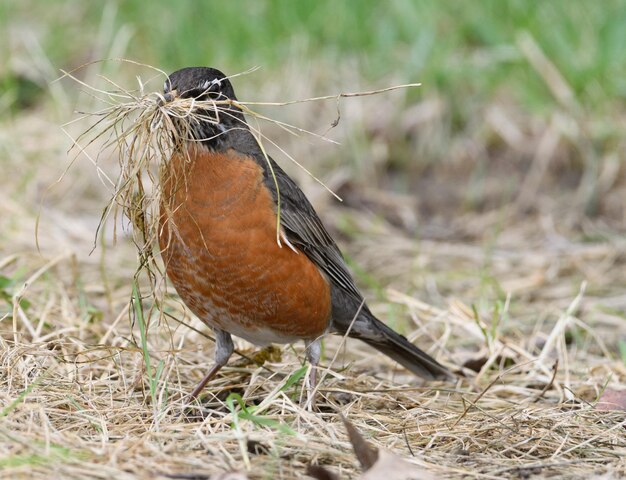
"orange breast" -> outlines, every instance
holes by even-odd
[[[326,330],[330,317],[330,291],[328,282],[315,265],[302,253],[296,253],[283,243],[281,249],[276,240],[276,213],[271,194],[263,185],[261,168],[251,159],[232,151],[218,154],[199,148],[190,148],[188,156],[174,155],[162,176],[162,190],[160,244],[168,276],[186,305],[204,322],[260,345],[271,343],[288,343],[300,338],[309,339],[319,336]]]

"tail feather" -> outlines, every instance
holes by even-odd
[[[406,337],[402,336],[367,312],[363,312],[354,323],[350,336],[365,342],[399,363],[417,376],[429,380],[454,378],[451,372],[429,355],[408,341]]]

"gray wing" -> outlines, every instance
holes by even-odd
[[[302,191],[280,167],[277,163],[271,160],[275,176],[279,187],[281,201],[280,222],[289,241],[301,251],[325,273],[334,285],[352,296],[360,303],[362,297],[355,284],[339,249],[330,235],[325,228],[313,207]],[[265,179],[266,185],[272,192],[275,199],[277,198],[275,180],[270,173]]]

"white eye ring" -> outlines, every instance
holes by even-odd
[[[206,90],[210,88],[211,86],[216,85],[219,87],[221,87],[221,80],[220,80],[216,78],[211,81],[207,80],[203,83],[203,84],[201,88],[202,90]]]

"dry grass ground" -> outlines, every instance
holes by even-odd
[[[436,97],[405,107],[403,93],[345,103],[336,137],[343,146],[320,146],[271,128],[266,132],[345,197],[341,206],[306,176],[291,168],[346,251],[373,310],[447,365],[473,367],[455,384],[423,384],[361,343],[330,337],[325,343],[319,413],[301,408],[304,357],[301,346],[283,347],[259,357],[248,344],[237,342],[240,353],[208,388],[201,408],[185,413],[180,399],[201,378],[213,356],[209,331],[169,294],[161,321],[154,312],[143,347],[139,326],[131,324],[131,287],[137,260],[127,229],[119,225],[116,245],[110,224],[91,255],[96,227],[109,196],[90,162],[81,157],[58,184],[54,182],[68,166],[68,141],[59,128],[71,115],[61,99],[77,92],[65,84],[58,87],[56,107],[37,108],[13,117],[0,126],[4,174],[0,206],[0,476],[9,478],[207,478],[219,471],[238,470],[254,478],[303,478],[307,463],[326,465],[344,478],[356,478],[357,464],[337,412],[344,413],[372,444],[399,454],[439,478],[619,478],[626,475],[626,417],[623,411],[603,411],[594,407],[605,388],[623,389],[626,383],[626,257],[623,159],[602,156],[592,176],[584,166],[571,165],[588,143],[584,133],[598,126],[585,124],[567,104],[546,121],[523,117],[513,104],[485,105],[465,136],[447,136],[450,118]],[[282,116],[303,127],[323,132],[337,113],[310,103]],[[311,94],[285,71],[284,85],[268,84],[269,98],[287,90],[297,99]],[[442,159],[428,166],[410,164],[399,176],[392,161],[416,154]],[[102,170],[114,175],[117,158],[100,158]],[[35,247],[35,221],[41,205],[40,252]],[[347,166],[350,162],[363,164],[358,177]],[[584,214],[591,202],[596,216]],[[74,135],[86,125],[69,128]]]

